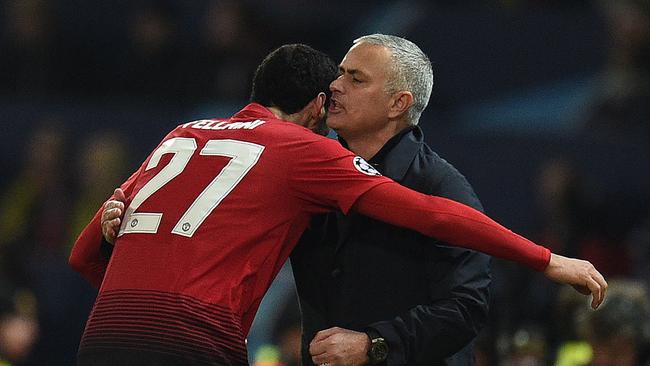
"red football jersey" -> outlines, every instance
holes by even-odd
[[[229,119],[196,121],[180,125],[168,134],[135,174],[122,186],[127,196],[126,212],[95,306],[88,321],[79,353],[102,349],[155,350],[211,364],[247,364],[244,340],[263,295],[307,226],[312,214],[336,209],[347,212],[359,196],[375,186],[391,181],[378,173],[362,159],[340,146],[337,141],[320,136],[303,127],[277,119],[269,110],[257,104],[251,104]]]

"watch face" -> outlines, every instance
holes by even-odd
[[[380,362],[385,360],[387,356],[388,352],[388,346],[383,338],[377,338],[372,340],[372,344],[371,351],[373,362]]]

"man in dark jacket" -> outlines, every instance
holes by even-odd
[[[348,365],[374,364],[387,365],[473,365],[472,341],[487,321],[490,278],[489,257],[472,251],[447,247],[442,243],[432,246],[428,237],[358,215],[332,214],[315,220],[291,257],[299,295],[303,319],[303,364]],[[383,174],[419,192],[450,198],[481,210],[481,205],[469,183],[457,170],[429,148],[417,123],[429,99],[433,82],[432,67],[426,55],[412,42],[395,36],[371,35],[356,40],[340,65],[340,76],[331,84],[332,96],[327,124],[337,132],[344,145],[364,158]]]

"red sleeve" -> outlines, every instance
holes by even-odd
[[[103,209],[103,205],[90,222],[81,233],[75,243],[69,259],[69,265],[78,272],[95,287],[99,288],[102,282],[105,271],[108,264],[108,259],[101,254],[100,248],[102,240],[101,222],[100,222]]]
[[[300,138],[300,142],[295,144],[291,150],[286,149],[287,159],[293,159],[292,168],[288,175],[290,186],[299,198],[310,203],[313,212],[328,212],[333,208],[337,208],[345,214],[359,197],[374,186],[391,181],[387,178],[382,176],[364,160],[340,145],[338,141],[320,136],[310,132],[305,136]]]
[[[361,196],[352,208],[362,214],[395,225],[405,227],[454,245],[479,251],[496,257],[521,263],[537,271],[543,271],[549,263],[551,254],[550,250],[534,243],[500,225],[479,211],[454,201],[440,197],[424,195],[392,182],[374,187]]]
[[[88,225],[83,230],[75,242],[69,258],[69,265],[78,272],[96,288],[100,288],[109,260],[106,256],[102,254],[101,249],[103,236],[101,226],[101,217],[103,210],[103,204]],[[121,187],[124,191],[126,196],[129,196],[133,188],[134,182],[138,175],[139,171],[136,171]],[[109,199],[113,199],[112,195]]]

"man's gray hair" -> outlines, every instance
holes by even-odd
[[[386,48],[391,52],[392,68],[387,76],[386,88],[388,93],[394,93],[400,91],[408,91],[412,93],[415,102],[407,112],[407,120],[412,125],[417,125],[420,117],[427,105],[432,91],[433,83],[433,69],[430,61],[421,49],[411,41],[397,36],[380,34],[373,34],[361,37],[354,40],[353,44],[365,43],[382,46]]]

